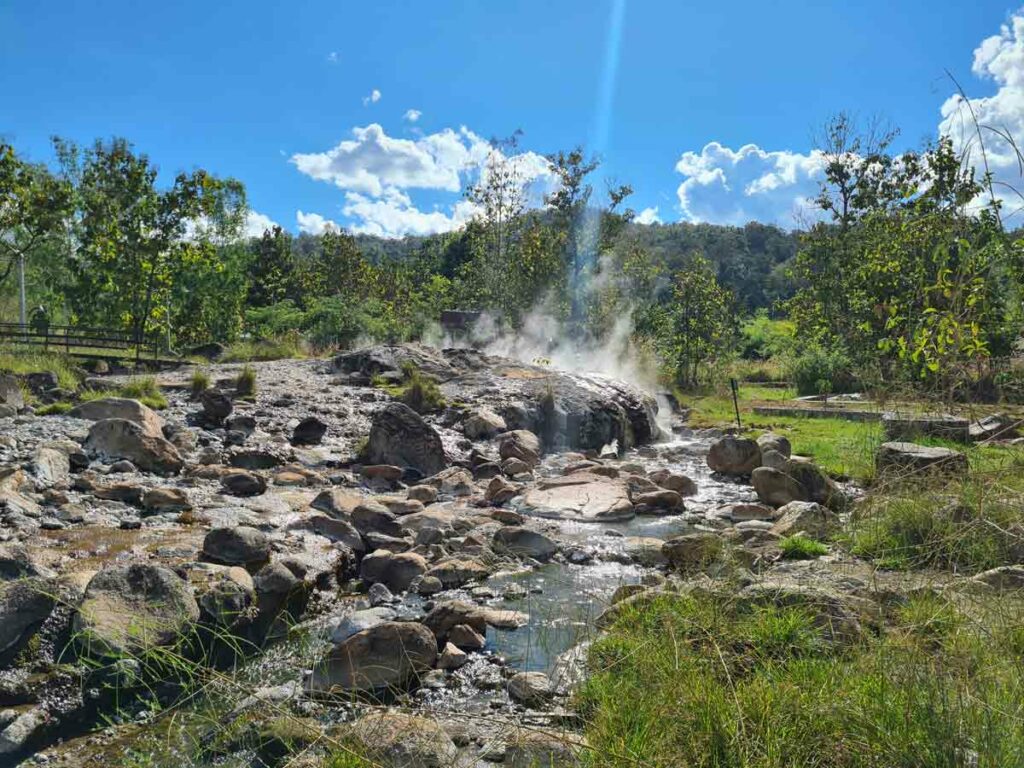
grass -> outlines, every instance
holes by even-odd
[[[402,364],[402,382],[397,384],[391,384],[381,377],[374,377],[371,382],[374,386],[385,390],[395,398],[404,403],[418,413],[432,413],[445,408],[446,402],[435,380],[431,377],[419,371],[416,365],[409,360]]]
[[[109,389],[88,389],[78,392],[78,400],[85,402],[114,397],[136,399],[148,407],[158,410],[166,408],[168,403],[154,377],[148,376],[131,378],[125,385]]]
[[[60,401],[42,406],[36,409],[35,413],[39,416],[54,415],[62,415],[68,412],[74,407],[72,403],[64,401]]]
[[[56,375],[60,387],[64,389],[73,390],[77,388],[81,380],[81,372],[71,359],[62,355],[33,351],[9,351],[0,351],[0,371],[18,375],[26,375],[31,373],[52,372]]]
[[[291,334],[259,340],[244,340],[235,342],[228,346],[221,357],[219,362],[246,362],[304,358],[308,356],[308,349],[298,336]]]
[[[209,372],[202,368],[197,367],[193,372],[190,381],[190,389],[192,397],[196,398],[208,389],[211,384],[211,378]]]
[[[1020,704],[1024,689],[1024,670],[1016,653],[1020,638],[1009,622],[985,634],[945,603],[910,601],[878,638],[870,633],[848,645],[834,645],[809,611],[798,607],[750,609],[729,600],[668,594],[652,604],[624,611],[607,636],[597,641],[590,650],[591,678],[582,686],[577,701],[586,724],[588,766],[686,766],[694,768],[782,768],[787,765],[838,768],[998,767],[1024,764],[1024,719]]]
[[[251,398],[255,396],[257,389],[257,374],[255,369],[251,365],[245,364],[239,373],[236,379],[235,385],[238,396],[242,398]]]
[[[800,534],[796,534],[782,539],[779,543],[783,558],[797,560],[814,559],[828,553],[828,547],[824,544]]]

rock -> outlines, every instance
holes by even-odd
[[[634,509],[625,483],[585,472],[566,476],[544,479],[522,496],[517,508],[524,513],[544,517],[586,521],[605,522],[627,520],[634,517]]]
[[[191,356],[203,358],[210,361],[214,361],[220,359],[225,351],[224,345],[217,342],[208,342],[192,347],[187,354]]]
[[[655,567],[665,565],[668,561],[663,551],[664,540],[658,538],[648,537],[628,537],[623,540],[624,550],[634,562],[646,567]]]
[[[785,472],[789,470],[790,460],[780,452],[771,448],[762,448],[761,453],[761,466]]]
[[[409,622],[385,622],[352,635],[332,650],[315,666],[307,682],[307,689],[313,693],[395,690],[403,689],[418,676],[432,668],[437,657],[437,643],[434,635],[425,625]]]
[[[771,432],[767,432],[759,436],[756,441],[762,453],[767,450],[772,450],[783,456],[786,460],[792,456],[792,448],[789,439],[783,436]]]
[[[137,400],[117,397],[94,400],[79,404],[70,410],[67,416],[92,421],[101,421],[109,419],[121,419],[131,421],[141,426],[145,433],[157,437],[163,437],[164,420],[154,411]]]
[[[316,417],[307,417],[300,421],[293,431],[291,442],[294,445],[315,445],[320,444],[328,429],[328,425]]]
[[[548,676],[540,672],[519,672],[509,679],[507,686],[508,694],[513,701],[528,706],[535,706],[542,705],[551,699],[553,695],[553,688]]]
[[[331,516],[336,518],[349,519],[356,506],[366,501],[366,497],[358,493],[338,488],[332,488],[319,493],[310,504],[312,508],[325,512]]]
[[[12,375],[6,374],[0,374],[0,402],[15,409],[20,409],[25,406],[24,395],[21,384],[18,378]]]
[[[246,438],[250,437],[255,431],[257,427],[257,423],[255,418],[249,415],[241,414],[228,417],[224,421],[224,426],[227,431],[238,433]]]
[[[437,667],[447,671],[453,671],[460,668],[466,664],[469,660],[468,654],[449,641],[445,646],[438,660]]]
[[[423,620],[423,625],[430,629],[439,642],[445,640],[454,626],[464,625],[481,635],[485,635],[487,622],[483,610],[472,603],[456,600],[438,602]]]
[[[503,473],[510,477],[514,477],[530,473],[531,469],[531,465],[517,458],[509,458],[501,462],[500,466]]]
[[[493,477],[488,485],[485,494],[485,500],[496,505],[500,505],[509,501],[517,495],[521,489],[521,485],[509,481],[503,477]]]
[[[473,477],[468,471],[460,467],[452,467],[441,471],[424,482],[438,489],[439,493],[443,495],[461,497],[470,495],[474,492]]]
[[[682,496],[694,496],[698,491],[696,484],[692,479],[684,475],[673,473],[669,470],[665,469],[659,469],[648,474],[649,479],[657,485],[661,487],[675,492]]]
[[[426,559],[421,555],[411,552],[404,552],[396,554],[386,550],[378,549],[365,556],[360,565],[360,577],[371,583],[383,582],[392,592],[399,593],[408,591],[413,581],[427,572],[428,566]]]
[[[947,415],[919,416],[904,416],[887,411],[881,418],[886,441],[896,441],[911,440],[922,437],[934,437],[962,443],[970,442],[970,423],[968,419]]]
[[[662,552],[671,565],[683,571],[702,570],[708,566],[721,560],[724,550],[724,543],[717,534],[702,532],[680,536],[666,541],[662,548]]]
[[[436,564],[427,571],[426,576],[437,578],[445,589],[452,589],[460,587],[471,581],[484,580],[490,573],[488,568],[477,560],[457,558],[451,558]]]
[[[329,640],[335,644],[341,644],[351,636],[394,619],[396,615],[395,609],[381,606],[358,610],[344,617],[329,630]]]
[[[386,768],[450,768],[455,765],[458,752],[455,744],[445,730],[435,720],[389,710],[367,714],[358,719],[348,730],[349,734],[373,760],[373,764]]]
[[[750,521],[774,521],[780,516],[779,510],[764,504],[751,504],[739,503],[722,506],[715,510],[716,514],[726,518],[735,523]]]
[[[434,503],[437,499],[438,495],[438,490],[432,486],[428,485],[416,485],[408,489],[407,496],[410,500],[415,500],[420,502],[425,505]]]
[[[814,624],[823,631],[825,641],[843,644],[859,639],[864,635],[860,616],[851,604],[856,598],[842,596],[827,589],[778,581],[765,580],[756,582],[742,589],[736,598],[738,607],[742,610],[768,605],[784,608],[794,607],[807,610],[812,616]],[[875,605],[871,602],[870,607],[874,609]]]
[[[549,538],[540,533],[525,528],[512,526],[506,526],[497,530],[493,537],[494,546],[496,551],[503,551],[522,557],[530,557],[542,562],[549,560],[557,551],[557,545]]]
[[[365,546],[357,529],[347,520],[330,517],[323,515],[314,515],[294,523],[291,527],[299,527],[307,529],[334,542],[339,542],[349,547],[352,551],[360,554],[365,551]]]
[[[366,449],[367,458],[371,463],[390,464],[413,467],[425,475],[434,475],[446,466],[447,459],[438,433],[424,421],[422,417],[403,403],[392,402],[376,413],[372,420],[370,433]]]
[[[70,474],[70,462],[66,452],[53,447],[41,446],[36,451],[33,459],[32,472],[44,484],[50,486],[66,481]]]
[[[471,412],[463,423],[463,433],[471,440],[489,439],[507,430],[506,422],[502,417],[487,408],[478,408]]]
[[[1024,590],[1024,565],[1002,566],[985,571],[974,576],[971,581],[983,584],[1002,592],[1016,592]]]
[[[204,539],[202,552],[205,558],[214,563],[247,567],[257,566],[269,560],[271,552],[270,539],[258,529],[246,526],[215,528],[207,533]]]
[[[55,575],[52,571],[37,561],[25,546],[15,543],[2,543],[0,547],[0,582],[37,577],[49,578]]]
[[[213,424],[220,424],[226,420],[231,414],[233,410],[233,405],[231,400],[225,393],[218,389],[212,388],[204,391],[200,396],[200,401],[203,411],[203,415],[207,421]]]
[[[256,448],[251,449],[235,448],[228,454],[227,463],[236,468],[248,470],[261,470],[272,469],[287,463],[284,457],[273,451]]]
[[[539,439],[534,433],[527,430],[514,430],[497,436],[500,457],[504,460],[509,459],[516,459],[531,467],[539,464],[541,447]]]
[[[50,720],[44,707],[39,706],[20,712],[0,733],[0,757],[16,755],[29,749],[33,741],[37,739],[40,733]]]
[[[127,655],[138,656],[160,646],[170,646],[183,639],[190,628],[200,618],[200,610],[187,583],[167,567],[153,564],[138,563],[124,566],[107,566],[94,575],[88,584],[73,625],[80,652],[92,656],[121,657]]]
[[[995,414],[970,423],[969,431],[970,439],[975,442],[980,442],[992,440],[1008,440],[1018,438],[1019,432],[1020,420],[1008,416],[1004,414]]]
[[[58,595],[58,591],[55,580],[35,577],[29,577],[0,582],[0,661],[4,667],[21,651],[54,609]]]
[[[401,467],[385,464],[376,464],[374,465],[366,465],[361,468],[359,473],[364,477],[370,480],[379,480],[388,483],[397,483],[402,479],[403,471]]]
[[[86,451],[107,460],[128,459],[143,470],[161,475],[169,475],[178,473],[183,465],[183,459],[173,445],[162,437],[150,434],[141,426],[135,422],[122,419],[105,419],[94,423],[90,429],[83,446]]]
[[[719,439],[711,445],[707,458],[708,465],[712,470],[723,474],[744,476],[749,475],[761,464],[760,448],[754,440],[728,435]]]
[[[192,509],[192,505],[185,491],[177,488],[156,488],[146,491],[142,498],[141,502],[144,509],[151,514],[158,514],[179,512]]]
[[[968,470],[968,461],[966,455],[952,449],[937,447],[929,447],[906,442],[886,442],[881,445],[876,454],[876,469],[879,475],[892,479],[897,477],[911,479],[916,475],[938,473],[950,477],[964,476]]]
[[[819,467],[808,461],[790,460],[787,471],[790,476],[804,488],[807,500],[822,504],[834,509],[840,509],[846,504],[846,498],[832,479]]]
[[[457,647],[463,650],[472,652],[483,650],[486,645],[486,640],[483,634],[482,634],[469,625],[461,624],[452,627],[448,634],[448,643]]]
[[[202,622],[212,626],[233,631],[249,622],[252,616],[252,609],[256,601],[256,592],[253,578],[243,568],[205,563],[197,563],[187,574],[197,596],[197,602],[200,608]]]
[[[266,480],[262,477],[245,470],[237,469],[222,474],[220,479],[221,485],[225,492],[231,495],[242,497],[249,497],[264,494],[267,488]]]
[[[109,470],[110,474],[133,474],[137,472],[137,469],[131,461],[125,460],[120,460],[110,465]]]
[[[682,496],[676,491],[665,489],[633,495],[632,500],[636,508],[637,513],[641,514],[641,509],[650,510],[660,510],[668,512],[681,512],[684,508]]]
[[[802,532],[813,539],[826,539],[842,527],[838,517],[833,511],[815,502],[793,501],[778,509],[779,518],[771,528],[771,532],[780,536],[787,536]]]
[[[579,736],[566,732],[543,731],[535,728],[520,728],[512,735],[506,738],[506,747],[502,768],[532,768],[549,766],[563,768],[572,768],[582,765],[578,755],[585,749]]]
[[[403,528],[397,517],[381,504],[370,499],[357,505],[349,516],[352,523],[360,533],[364,535],[370,532],[375,532],[394,537],[401,537],[403,533]]]
[[[780,507],[792,501],[805,501],[809,499],[809,495],[806,489],[796,480],[786,473],[778,470],[761,466],[752,471],[751,479],[755,490],[760,501],[771,506]]]

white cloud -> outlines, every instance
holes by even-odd
[[[452,205],[450,214],[440,210],[422,211],[415,207],[407,194],[390,187],[379,198],[373,198],[357,192],[348,192],[342,211],[345,215],[358,220],[351,228],[354,232],[392,238],[407,235],[424,235],[453,230],[465,225],[472,217],[475,212],[473,205],[467,201],[461,200]]]
[[[685,151],[676,164],[676,171],[686,177],[677,190],[681,212],[687,220],[739,225],[755,220],[791,227],[813,212],[813,199],[818,192],[824,166],[823,155],[816,150],[803,154],[786,151],[766,151],[751,143],[733,151],[717,142],[710,142],[700,153]]]
[[[421,110],[413,109],[408,109],[404,114],[403,118],[409,122],[417,122],[420,118],[422,114]]]
[[[659,216],[659,207],[657,206],[646,208],[634,217],[634,221],[639,224],[645,225],[658,224],[663,223]]]
[[[247,215],[244,226],[243,233],[245,238],[261,237],[265,230],[272,229],[278,224],[266,215],[250,210]]]
[[[376,103],[379,102],[382,96],[381,91],[377,89],[373,89],[369,95],[363,98],[363,105],[367,106],[372,103]]]
[[[338,63],[339,59],[338,51],[330,51],[326,58],[329,63]]]
[[[297,225],[300,232],[315,235],[320,235],[329,229],[339,230],[339,228],[336,222],[325,218],[319,214],[315,213],[305,213],[301,210],[297,210],[296,215]]]
[[[979,78],[993,81],[998,87],[995,95],[970,99],[969,106],[959,94],[953,95],[942,105],[939,132],[952,138],[957,149],[968,153],[969,159],[977,168],[979,177],[984,171],[984,164],[977,143],[977,134],[971,114],[972,110],[982,127],[985,153],[989,169],[998,183],[994,191],[1005,200],[1004,212],[1012,214],[1020,210],[1023,201],[1007,185],[1020,189],[1022,180],[1017,156],[1010,143],[990,129],[1003,131],[1020,143],[1024,138],[1024,8],[1013,15],[1001,28],[999,33],[982,41],[975,51],[972,72]]]

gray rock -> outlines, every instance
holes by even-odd
[[[135,422],[122,419],[105,419],[94,423],[90,429],[83,446],[86,451],[107,460],[128,459],[143,470],[162,475],[176,474],[183,465],[183,460],[175,447],[162,437],[148,433],[144,428]]]
[[[122,419],[134,422],[142,427],[147,434],[158,437],[163,437],[164,420],[154,411],[137,400],[117,397],[94,400],[79,404],[70,410],[67,416],[92,421],[101,421],[109,419]]]
[[[541,450],[540,440],[535,434],[527,430],[519,429],[498,435],[499,455],[502,460],[516,459],[531,467],[539,463]]]
[[[66,481],[70,474],[70,462],[66,452],[57,448],[46,446],[41,446],[36,450],[33,462],[33,474],[44,484],[50,486]]]
[[[970,442],[970,423],[968,419],[947,415],[923,415],[909,416],[888,412],[883,415],[882,422],[886,440],[891,441],[911,440],[922,437],[934,437],[964,443]]]
[[[389,710],[367,714],[360,718],[349,728],[348,733],[373,760],[374,764],[392,768],[450,768],[455,765],[458,752],[456,745],[446,731],[436,721],[421,716],[411,715]]]
[[[931,447],[905,442],[888,442],[881,445],[876,454],[876,469],[879,475],[891,478],[912,479],[916,476],[936,473],[951,477],[964,476],[968,470],[968,461],[965,454],[947,448]]]
[[[366,449],[367,458],[371,463],[388,464],[412,467],[426,475],[432,475],[442,470],[448,462],[438,433],[417,413],[402,403],[392,402],[374,415]]]
[[[237,469],[224,473],[219,480],[225,492],[231,495],[242,497],[249,497],[264,494],[267,488],[266,480],[260,476],[241,469]]]
[[[529,557],[544,562],[550,559],[557,551],[557,546],[554,541],[542,534],[525,528],[513,526],[506,526],[497,530],[493,537],[495,550],[501,552],[508,552],[521,557]]]
[[[463,433],[471,440],[489,439],[507,430],[506,422],[502,417],[485,406],[472,411],[463,422]]]
[[[548,676],[540,672],[519,672],[509,679],[507,686],[507,690],[510,697],[515,702],[529,706],[536,707],[544,704],[552,698],[554,691]]]
[[[635,513],[626,484],[619,480],[615,480],[585,472],[542,480],[520,497],[517,508],[526,514],[547,517],[585,521],[606,522],[632,519]]]
[[[210,422],[214,424],[219,424],[225,421],[231,414],[233,410],[233,405],[231,399],[224,393],[218,389],[208,389],[201,394],[200,399],[204,417]]]
[[[293,445],[315,445],[320,444],[328,428],[327,424],[315,417],[306,417],[295,428],[292,435],[291,441]]]
[[[437,643],[434,636],[424,625],[410,622],[384,622],[350,636],[331,651],[316,665],[307,681],[307,689],[312,693],[394,690],[401,690],[417,677],[433,667],[437,657]]]
[[[271,552],[270,542],[267,536],[258,529],[246,526],[216,528],[207,533],[203,543],[203,554],[209,561],[225,565],[235,565],[245,567],[256,566],[269,560]]]
[[[342,643],[350,637],[358,633],[394,619],[397,612],[391,608],[382,606],[358,610],[340,619],[329,631],[329,640],[336,645]]]
[[[771,528],[771,532],[780,536],[788,536],[801,532],[812,538],[819,539],[827,538],[840,529],[841,524],[837,515],[825,506],[814,502],[794,501],[787,504],[779,509],[779,518]]]
[[[749,475],[760,465],[761,459],[760,455],[761,449],[755,441],[749,439],[726,435],[711,445],[707,459],[708,466],[714,471],[724,474],[744,476]]]

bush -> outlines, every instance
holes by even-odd
[[[798,355],[790,360],[788,366],[790,379],[800,395],[814,395],[838,393],[851,391],[855,386],[851,363],[845,353],[837,349],[828,350],[817,344],[811,344]]]
[[[742,357],[749,359],[766,359],[790,353],[795,347],[796,328],[794,322],[787,320],[770,318],[766,310],[762,308],[757,311],[754,316],[743,323],[740,329],[740,350]]]
[[[399,400],[407,405],[418,413],[428,413],[437,411],[445,407],[445,400],[436,383],[432,378],[421,373],[415,365],[408,361],[402,365],[404,382],[397,394]]]
[[[251,398],[255,396],[257,389],[257,375],[255,369],[247,363],[240,372],[235,382],[236,392],[239,397],[244,398]]]
[[[306,347],[299,333],[296,331],[257,341],[249,340],[244,340],[233,343],[226,350],[221,358],[222,362],[241,362],[264,361],[301,358],[306,356]]]

